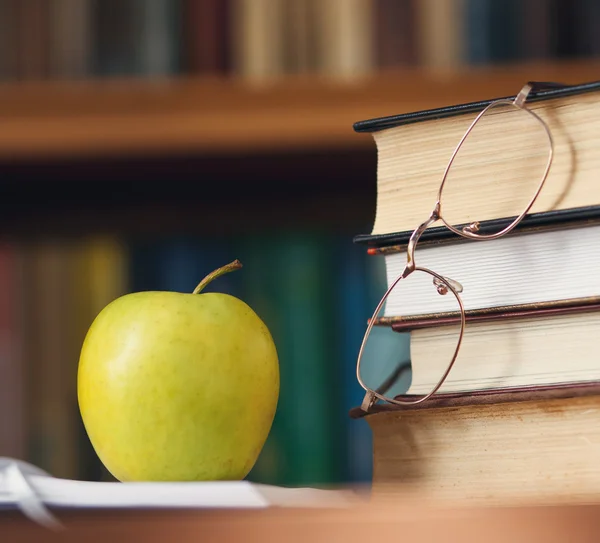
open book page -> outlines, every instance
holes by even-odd
[[[136,482],[132,483],[80,481],[56,478],[29,464],[15,459],[0,457],[0,507],[12,506],[20,508],[31,517],[47,514],[47,508],[58,507],[79,508],[247,508],[286,507],[336,507],[348,505],[353,501],[354,495],[341,490],[327,490],[312,488],[288,488],[257,484],[247,481],[171,482]]]

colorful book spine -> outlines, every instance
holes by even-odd
[[[341,371],[344,395],[343,402],[343,410],[345,433],[345,454],[346,474],[345,478],[348,482],[364,484],[370,482],[372,477],[372,433],[366,421],[350,419],[346,413],[361,403],[364,393],[356,378],[356,366],[357,356],[370,313],[377,303],[373,298],[370,285],[374,278],[372,274],[368,274],[368,258],[361,249],[351,244],[345,244],[340,248],[339,265],[340,273],[337,286],[339,317],[336,321],[338,328],[338,342],[341,360]]]
[[[26,453],[26,439],[27,431],[25,418],[26,414],[25,404],[26,396],[25,382],[26,374],[22,359],[20,346],[23,340],[20,313],[20,305],[21,285],[18,266],[19,262],[18,250],[13,244],[2,242],[0,246],[0,409],[2,424],[0,424],[0,456],[8,456],[18,458],[24,458]]]
[[[333,330],[335,315],[332,299],[331,281],[333,277],[331,248],[325,237],[308,234],[288,234],[249,241],[240,253],[242,261],[246,261],[244,298],[267,324],[277,345],[280,367],[280,393],[278,406],[270,436],[250,477],[255,481],[289,485],[326,485],[343,479],[342,444],[342,431],[338,416],[343,378],[338,371]]]

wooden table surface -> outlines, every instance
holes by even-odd
[[[88,512],[82,511],[57,513],[65,528],[55,532],[37,525],[15,512],[0,513],[0,541],[4,543],[74,541],[105,542],[156,542],[171,541],[184,543],[194,541],[226,543],[230,541],[258,542],[273,541],[300,542],[329,542],[336,541],[370,543],[397,541],[436,541],[468,543],[526,542],[530,543],[587,542],[600,542],[600,505],[549,506],[502,508],[437,508],[415,503],[382,503],[378,504],[350,506],[336,509],[277,509],[246,511],[100,511]]]

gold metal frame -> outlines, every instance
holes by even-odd
[[[390,285],[377,306],[368,324],[358,355],[356,372],[358,382],[366,392],[361,407],[366,413],[377,399],[398,405],[414,405],[425,401],[435,394],[445,381],[457,358],[463,338],[466,320],[464,307],[460,295],[464,288],[457,281],[442,276],[427,268],[417,267],[415,263],[415,250],[419,240],[424,231],[439,220],[453,232],[465,238],[477,240],[487,240],[496,239],[512,231],[528,213],[541,191],[549,173],[554,153],[554,143],[548,126],[537,114],[525,107],[526,101],[533,87],[531,83],[526,83],[513,100],[501,99],[493,101],[479,113],[468,128],[456,147],[444,172],[434,208],[428,219],[416,228],[410,237],[407,249],[407,262],[403,271]],[[534,194],[521,214],[514,219],[510,224],[498,232],[487,234],[479,233],[480,224],[476,221],[460,229],[450,224],[443,218],[441,207],[442,195],[448,174],[456,156],[465,141],[479,120],[491,109],[500,105],[508,105],[526,112],[541,123],[548,138],[549,144],[548,160],[541,180]],[[430,393],[408,400],[400,400],[396,398],[390,398],[368,387],[363,381],[360,374],[360,368],[365,346],[375,321],[383,305],[391,292],[401,280],[414,272],[422,272],[431,275],[439,294],[444,295],[451,293],[455,296],[460,308],[460,331],[455,351],[446,371]]]

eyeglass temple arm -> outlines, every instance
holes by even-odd
[[[541,92],[547,90],[558,89],[567,87],[567,85],[559,83],[553,82],[528,81],[522,88],[519,93],[515,96],[514,100],[514,104],[519,107],[522,107],[527,99],[528,99],[531,93],[536,94],[534,93]]]
[[[395,384],[399,378],[405,371],[411,367],[411,363],[410,359],[401,362],[385,381],[375,391],[380,394],[385,394],[393,384]]]
[[[527,81],[529,82],[527,84],[531,86],[533,92],[538,92],[546,90],[556,89],[563,88],[569,86],[565,84],[556,82]]]
[[[533,93],[542,92],[546,90],[558,89],[567,87],[569,85],[553,82],[529,81],[522,87],[519,93],[515,96],[514,100],[514,104],[519,107],[522,107],[532,92]]]

